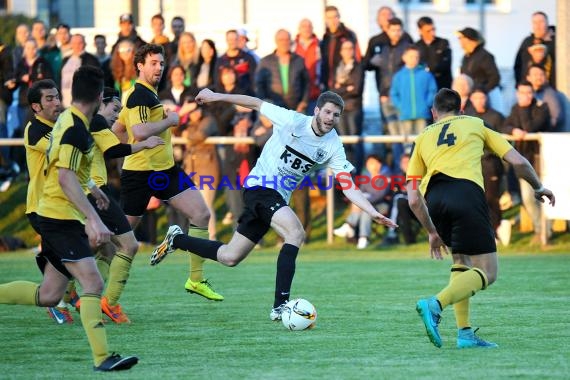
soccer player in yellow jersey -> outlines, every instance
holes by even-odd
[[[136,153],[144,149],[151,149],[165,143],[159,136],[150,136],[143,141],[130,144],[122,144],[110,128],[117,119],[121,106],[118,91],[112,88],[105,88],[101,106],[98,113],[92,119],[89,130],[95,143],[90,177],[96,186],[106,194],[109,200],[109,207],[103,210],[96,208],[96,199],[90,192],[86,194],[90,202],[104,223],[113,234],[110,243],[106,243],[99,247],[96,257],[97,266],[107,284],[105,292],[101,300],[101,307],[103,312],[116,323],[130,323],[129,319],[118,302],[126,283],[132,259],[138,250],[138,245],[132,229],[124,213],[117,202],[113,198],[107,184],[107,173],[105,163],[105,158],[109,159],[123,157]]]
[[[38,221],[44,248],[37,259],[44,275],[41,285],[26,281],[17,281],[0,285],[0,303],[45,306],[55,306],[63,296],[69,280],[73,277],[79,281],[83,290],[81,297],[81,321],[91,348],[95,371],[112,371],[130,368],[138,362],[138,358],[133,356],[127,357],[109,353],[105,328],[101,320],[100,300],[103,284],[89,245],[107,242],[111,234],[85,196],[84,191],[88,188],[94,143],[88,129],[90,120],[99,107],[103,89],[103,74],[100,69],[89,66],[79,68],[74,74],[72,88],[72,106],[60,115],[53,129],[47,156],[46,174],[43,192],[37,209]],[[98,202],[98,207],[105,206],[102,202]]]
[[[178,114],[171,111],[165,112],[158,98],[156,87],[159,83],[164,69],[164,51],[160,45],[148,44],[139,48],[136,52],[134,61],[138,75],[135,85],[126,96],[126,100],[118,120],[112,128],[119,136],[126,136],[129,143],[143,140],[153,135],[161,137],[166,143],[153,149],[138,152],[125,158],[121,175],[121,203],[131,225],[135,227],[140,220],[152,195],[167,202],[170,206],[178,210],[190,220],[190,235],[209,239],[209,234],[207,228],[210,215],[210,211],[199,191],[192,189],[194,185],[189,181],[180,182],[188,177],[174,162],[170,128],[178,126],[179,120]],[[222,301],[224,297],[214,291],[203,275],[204,258],[191,254],[190,276],[185,285],[187,291],[201,295],[211,300]]]
[[[453,305],[458,329],[457,348],[482,347],[498,347],[495,343],[487,342],[476,335],[469,322],[469,298],[479,291],[485,289],[496,280],[498,268],[495,238],[485,198],[481,165],[481,157],[487,148],[514,166],[517,175],[528,182],[534,188],[536,199],[543,201],[545,196],[551,205],[555,205],[555,198],[552,192],[544,187],[530,163],[507,142],[500,134],[486,127],[481,119],[460,114],[461,99],[457,92],[443,87],[436,95],[432,110],[435,123],[426,128],[418,137],[415,142],[407,173],[407,188],[409,205],[428,233],[431,257],[442,260],[442,254],[450,247],[453,261],[449,284],[436,295],[417,302],[416,308],[424,324],[430,341],[437,347],[442,347],[442,342],[438,329],[441,312],[449,305]],[[419,183],[414,179],[420,176]]]
[[[59,92],[55,83],[50,79],[35,81],[27,93],[28,103],[35,117],[26,125],[24,134],[27,164],[30,178],[28,186],[26,208],[26,214],[31,225],[36,232],[40,234],[37,212],[39,200],[43,190],[45,177],[43,173],[46,159],[46,153],[54,124],[63,109],[61,103]],[[49,315],[59,324],[72,323],[73,319],[66,304],[62,301],[56,306],[46,308]]]

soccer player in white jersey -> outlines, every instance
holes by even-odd
[[[319,95],[313,117],[279,107],[251,96],[215,93],[205,88],[195,97],[198,104],[222,101],[245,107],[259,112],[273,122],[273,134],[264,147],[260,157],[244,184],[244,211],[239,220],[237,229],[229,243],[201,239],[185,235],[178,226],[171,226],[163,242],[152,252],[151,265],[157,264],[178,248],[229,266],[235,266],[243,260],[271,227],[285,240],[278,256],[274,305],[270,314],[270,320],[280,320],[283,306],[288,299],[295,270],[296,257],[305,237],[305,232],[298,218],[288,205],[291,194],[295,187],[314,171],[324,167],[330,167],[336,176],[343,174],[343,191],[346,197],[370,215],[374,221],[389,227],[398,227],[395,223],[381,214],[370,203],[352,181],[348,173],[354,169],[352,164],[347,161],[343,146],[335,129],[343,112],[344,102],[339,95],[328,91]]]

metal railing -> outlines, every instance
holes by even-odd
[[[361,136],[352,135],[340,137],[343,144],[354,144],[359,142],[370,143],[409,143],[414,141],[416,136],[389,135]],[[334,228],[334,206],[335,202],[334,197],[334,187],[327,183],[326,186],[326,215],[327,243],[332,244],[334,240],[333,230]],[[254,137],[242,137],[216,136],[214,137],[209,137],[202,143],[221,145],[232,145],[237,143],[248,144],[255,144]],[[21,138],[17,139],[0,139],[0,146],[20,146],[24,145],[24,139]],[[525,141],[538,141],[540,144],[540,134],[536,133],[529,133],[522,139]],[[176,145],[185,145],[187,140],[180,137],[172,137],[172,143]],[[518,140],[509,135],[502,136],[511,141]],[[328,168],[327,179],[332,178],[332,174]]]

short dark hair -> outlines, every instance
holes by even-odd
[[[319,95],[316,105],[318,108],[322,108],[326,103],[331,103],[341,108],[341,113],[342,113],[344,109],[344,102],[341,96],[331,91],[325,91]]]
[[[137,75],[139,74],[138,63],[142,63],[144,65],[146,58],[149,54],[161,54],[164,58],[164,49],[161,45],[153,44],[145,44],[136,50],[134,58],[134,62],[135,68]]]
[[[395,25],[403,26],[403,23],[401,19],[397,17],[394,17],[388,21],[388,26]]]
[[[478,93],[482,93],[487,96],[488,95],[488,91],[486,90],[484,86],[480,85],[476,85],[471,92],[471,94],[478,92]]]
[[[535,68],[537,68],[541,70],[546,73],[546,69],[543,65],[534,63],[530,65],[527,70],[527,75],[530,71],[530,69]]]
[[[532,16],[539,15],[543,16],[544,17],[546,21],[548,21],[548,17],[546,13],[542,11],[537,11],[533,13]]]
[[[374,154],[370,154],[366,157],[365,162],[369,160],[369,159],[373,159],[381,163],[383,163],[383,159],[377,154],[373,153]]]
[[[434,99],[433,108],[439,113],[448,113],[452,112],[457,113],[461,110],[461,98],[459,94],[455,91],[451,89],[447,88],[441,88],[437,93]]]
[[[184,18],[180,16],[174,16],[171,21],[171,23],[174,21],[181,21],[184,25],[185,21]]]
[[[120,96],[119,91],[114,88],[110,87],[104,87],[103,92],[103,96],[102,103],[107,104],[115,99],[120,99]]]
[[[42,90],[47,90],[55,88],[59,91],[55,82],[51,79],[44,79],[35,81],[29,89],[27,95],[27,100],[29,105],[36,103],[41,103]]]
[[[97,38],[101,38],[106,41],[106,39],[105,35],[101,34],[97,34],[94,36],[94,40],[99,39]]]
[[[525,86],[532,87],[532,84],[527,80],[526,79],[519,81],[519,83],[517,85],[517,89],[521,86]]]
[[[424,16],[419,19],[418,18],[417,24],[418,28],[421,28],[426,25],[433,25],[434,23],[432,18],[427,16]]]
[[[68,29],[66,30],[70,31],[70,27],[69,25],[64,23],[61,23],[57,25],[56,29],[59,30],[61,28]]]
[[[88,103],[95,102],[101,95],[104,85],[104,73],[100,68],[93,66],[86,65],[81,67],[75,71],[72,81],[72,102],[83,102]]]

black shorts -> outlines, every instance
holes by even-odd
[[[47,260],[62,274],[71,279],[72,275],[67,270],[64,265],[65,262],[75,262],[93,256],[85,230],[85,226],[80,222],[76,220],[62,220],[45,217],[38,215],[38,219],[41,232],[42,242],[42,251],[36,258],[42,272]]]
[[[490,221],[489,212],[484,193],[480,186],[470,180],[452,178],[442,174],[431,177],[426,194],[426,200],[430,216],[439,234],[447,246],[451,247],[452,253],[458,254],[475,255],[496,252],[495,235]]]
[[[272,218],[276,211],[287,205],[284,199],[276,190],[262,187],[254,187],[245,189],[243,193],[244,205],[244,210],[238,221],[237,233],[238,232],[253,242],[257,244],[270,228]]]
[[[35,232],[41,235],[41,232],[39,224],[38,215],[37,213],[33,212],[26,214],[26,215],[29,221]]]
[[[193,183],[188,176],[176,165],[164,171],[141,171],[123,170],[121,174],[121,188],[120,195],[121,205],[125,215],[132,216],[142,216],[146,210],[149,200],[153,196],[164,201],[166,201],[188,189],[195,188],[191,191],[198,191]]]
[[[88,194],[87,196],[91,204],[94,208],[107,228],[116,235],[121,235],[132,230],[132,229],[123,211],[117,202],[113,197],[110,190],[107,185],[104,185],[99,188],[108,196],[110,202],[109,207],[105,210],[101,210],[97,207],[95,199],[92,194]]]

